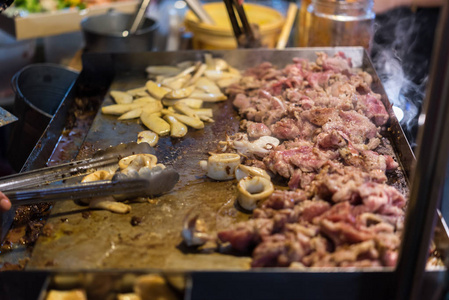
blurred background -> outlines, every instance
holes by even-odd
[[[299,1],[272,0],[268,1],[245,1],[245,3],[267,6],[280,14],[283,22],[287,16],[289,5],[293,4],[297,9],[292,27],[286,40],[286,47],[347,45],[360,45],[365,46],[387,91],[390,101],[395,107],[395,112],[411,144],[414,148],[417,128],[417,118],[425,95],[434,35],[439,13],[439,7],[424,8],[394,5],[375,13],[372,1],[338,1],[345,3],[355,2],[363,5],[362,10],[356,14],[357,27],[341,27],[338,32],[331,35],[333,40],[329,40],[324,31],[327,23],[314,23],[313,19],[325,6],[321,7],[323,0],[305,0]],[[25,66],[35,63],[54,63],[78,72],[81,68],[80,58],[83,51],[117,51],[117,44],[104,44],[93,46],[86,45],[87,39],[83,36],[82,21],[87,17],[109,13],[133,13],[139,2],[134,0],[117,1],[99,0],[16,0],[15,4],[0,15],[0,106],[14,114],[15,95],[11,85],[11,78]],[[163,0],[152,0],[146,13],[147,17],[155,21],[157,26],[151,28],[151,43],[144,51],[173,51],[182,49],[205,48],[221,48],[210,43],[195,43],[195,35],[200,36],[201,30],[211,37],[218,32],[206,28],[201,24],[192,25],[197,21],[191,12],[193,20],[188,27],[188,6],[185,1]],[[11,132],[14,124],[0,127],[0,176],[19,171],[8,162],[7,151],[11,138]],[[276,29],[276,40],[283,23],[275,24],[277,17],[272,15],[271,26]],[[260,28],[263,35],[269,35],[269,28],[266,24]],[[313,24],[320,24],[320,32],[314,32]],[[353,40],[343,39],[346,35],[359,37]],[[214,1],[200,1],[206,6]],[[251,11],[247,12],[251,22]],[[260,12],[254,13],[260,17]]]

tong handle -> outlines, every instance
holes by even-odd
[[[97,181],[70,185],[46,187],[45,189],[34,189],[18,191],[8,191],[4,193],[10,200],[13,206],[34,204],[43,202],[72,199],[78,199],[92,197],[97,197],[113,195],[128,195],[131,197],[139,195],[144,195],[151,185],[148,179],[132,179],[116,181]]]

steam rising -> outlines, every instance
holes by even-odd
[[[410,144],[414,147],[417,124],[417,120],[421,107],[427,81],[427,77],[429,58],[415,50],[420,47],[430,47],[433,45],[421,45],[418,39],[421,24],[417,20],[415,14],[406,13],[402,10],[396,10],[388,14],[386,18],[380,17],[376,25],[377,29],[374,37],[372,54],[373,62],[386,91],[388,98],[393,105],[395,113],[409,139]],[[399,120],[401,110],[403,114],[402,120]]]

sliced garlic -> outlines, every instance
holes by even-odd
[[[164,118],[170,125],[171,127],[170,132],[170,136],[175,137],[182,137],[186,135],[188,130],[186,125],[185,125],[177,120],[174,116],[169,115],[165,115]]]
[[[167,135],[170,133],[170,125],[164,120],[160,117],[162,115],[159,113],[149,113],[144,110],[141,115],[141,119],[144,125],[149,129],[156,133],[160,136]]]
[[[168,92],[167,90],[161,87],[155,82],[151,80],[150,80],[146,82],[146,88],[150,95],[154,97],[159,100],[163,98]]]
[[[126,92],[114,90],[109,92],[111,93],[110,94],[117,104],[128,104],[132,102],[134,97]]]
[[[135,109],[134,109],[125,113],[118,118],[118,120],[127,120],[132,119],[139,118],[141,114],[143,109],[141,108],[137,108]]]
[[[138,133],[137,142],[139,144],[144,142],[148,143],[151,147],[154,147],[157,143],[159,139],[159,136],[154,132],[149,130],[145,130]]]

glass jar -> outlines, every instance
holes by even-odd
[[[310,14],[310,21],[307,39],[307,46],[313,47],[320,46],[362,46],[369,50],[371,46],[371,42],[373,34],[373,27],[375,14],[372,10],[373,0],[312,0],[312,2],[308,7],[308,14]]]

